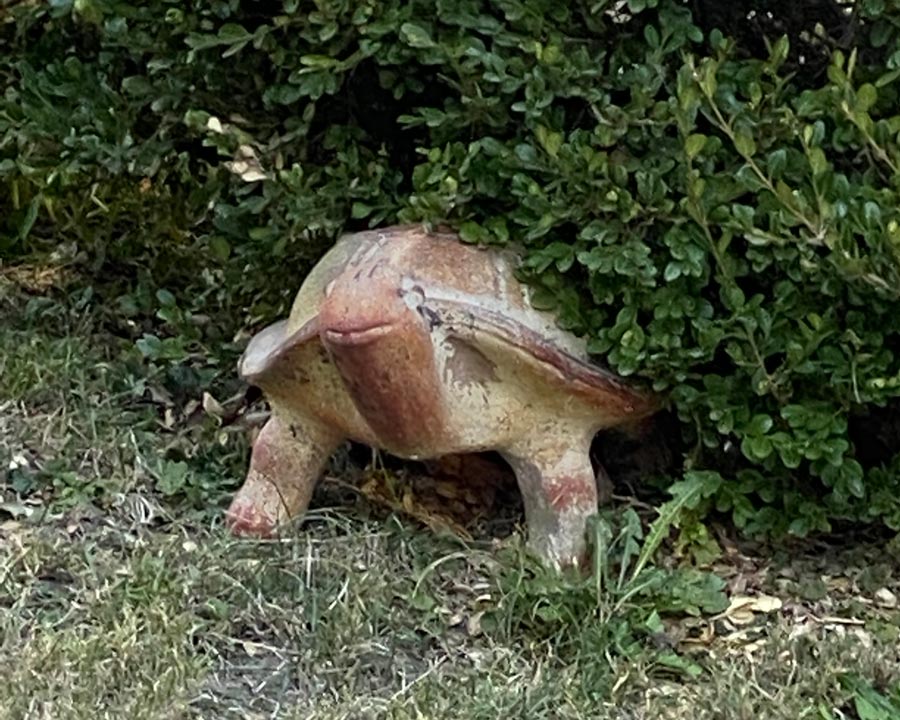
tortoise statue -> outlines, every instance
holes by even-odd
[[[251,340],[238,366],[242,378],[264,390],[273,412],[254,443],[248,476],[227,510],[227,525],[237,534],[268,536],[281,524],[306,512],[315,484],[332,452],[348,438],[414,461],[489,450],[498,450],[514,470],[524,502],[530,546],[545,561],[557,567],[581,565],[587,556],[586,520],[597,511],[598,489],[588,450],[596,432],[607,428],[634,426],[657,410],[657,400],[589,361],[584,341],[558,328],[552,315],[531,308],[528,288],[515,278],[516,260],[511,252],[463,244],[454,234],[404,226],[344,235],[313,269],[298,292],[289,317],[263,330]]]

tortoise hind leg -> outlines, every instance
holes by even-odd
[[[314,489],[328,459],[344,438],[312,418],[289,421],[274,414],[262,429],[253,446],[250,468],[244,483],[235,496],[226,514],[226,525],[237,535],[269,536],[281,525],[305,513]]]
[[[516,475],[524,503],[530,548],[545,561],[558,568],[587,566],[588,554],[586,535],[587,519],[598,511],[597,483],[589,455],[590,433],[577,429],[569,432],[558,431],[542,436],[539,441],[531,438],[518,442],[503,453]]]

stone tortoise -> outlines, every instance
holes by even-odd
[[[586,520],[597,511],[598,489],[588,450],[597,431],[634,425],[658,410],[657,399],[589,361],[584,341],[557,327],[553,315],[531,308],[528,288],[515,279],[516,258],[511,252],[463,244],[454,234],[405,226],[345,235],[316,265],[299,290],[288,318],[263,330],[251,340],[238,366],[242,378],[264,390],[273,412],[254,443],[248,476],[228,509],[226,522],[236,534],[268,536],[285,522],[306,512],[315,485],[333,451],[348,438],[414,461],[489,450],[499,451],[514,470],[524,502],[530,548],[546,562],[557,567],[580,565],[587,559]]]

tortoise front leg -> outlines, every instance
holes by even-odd
[[[598,511],[597,481],[590,462],[588,434],[579,429],[573,432],[556,431],[537,439],[522,440],[503,453],[516,474],[525,507],[529,546],[542,560],[559,569],[570,567],[586,567],[588,558],[586,531],[588,518]]]
[[[284,418],[274,415],[262,429],[253,446],[249,472],[244,483],[235,496],[226,514],[226,525],[237,535],[269,536],[281,525],[306,512],[314,489],[328,459],[343,439],[339,434],[312,418]]]

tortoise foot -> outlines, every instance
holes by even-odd
[[[266,423],[253,446],[250,468],[246,480],[233,499],[225,518],[226,525],[234,535],[265,537],[271,537],[281,525],[304,514],[325,463],[341,440],[333,432],[314,422],[294,422],[290,424],[274,416]]]
[[[504,453],[516,474],[525,507],[529,548],[547,564],[561,570],[568,568],[585,568],[589,566],[589,554],[586,533],[588,519],[598,511],[597,484],[586,447],[582,448],[576,443],[575,447],[560,445],[538,448],[532,447],[516,448],[512,453]]]
[[[226,512],[225,519],[226,527],[236,536],[258,537],[263,538],[271,537],[275,533],[276,524],[271,517],[261,512],[261,505],[255,498],[236,496]]]

